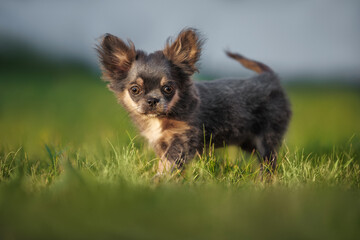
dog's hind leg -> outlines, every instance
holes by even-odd
[[[274,173],[276,169],[277,161],[277,155],[276,148],[277,144],[272,141],[271,142],[271,138],[264,136],[266,137],[257,137],[255,142],[256,148],[258,152],[260,161],[260,167],[262,174],[264,171],[264,164],[266,168],[265,170],[268,172],[273,173]]]

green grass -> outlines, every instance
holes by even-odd
[[[271,182],[260,181],[258,161],[255,156],[248,155],[234,147],[216,150],[210,149],[202,156],[197,158],[182,172],[176,172],[161,179],[153,178],[156,172],[157,159],[131,123],[127,115],[97,76],[81,68],[38,64],[26,62],[21,70],[4,64],[0,72],[0,239],[62,239],[66,238],[101,239],[246,239],[254,238],[295,239],[357,239],[360,235],[360,92],[358,87],[311,85],[286,85],[292,104],[294,115],[279,155],[278,169]]]

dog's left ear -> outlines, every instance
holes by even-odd
[[[195,29],[189,28],[181,31],[176,40],[172,42],[169,38],[163,51],[166,58],[172,62],[173,64],[182,69],[182,70],[186,75],[191,76],[194,72],[198,71],[197,66],[196,68],[196,63],[199,59],[201,54],[201,49],[203,44],[203,40],[199,37],[199,33]]]
[[[97,47],[98,55],[103,69],[103,73],[105,80],[110,81],[111,84],[114,84],[118,82],[127,77],[128,71],[130,70],[131,66],[135,59],[136,55],[136,51],[133,43],[129,39],[127,44],[121,39],[115,36],[110,34],[106,34],[102,39],[101,43]]]

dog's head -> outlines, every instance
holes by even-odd
[[[140,50],[136,50],[134,44],[129,40],[127,44],[119,38],[110,34],[106,34],[97,49],[102,67],[104,79],[109,82],[109,87],[130,112],[146,116],[165,116],[172,112],[176,111],[177,106],[184,108],[186,99],[192,86],[190,77],[197,69],[196,64],[200,57],[202,41],[195,29],[184,29],[174,41],[168,40],[163,50],[148,54]]]

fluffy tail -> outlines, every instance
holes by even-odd
[[[226,51],[226,53],[229,57],[234,59],[243,65],[244,67],[256,72],[260,74],[261,73],[268,72],[273,73],[273,71],[271,68],[264,64],[260,62],[245,58],[245,57],[239,54]]]

